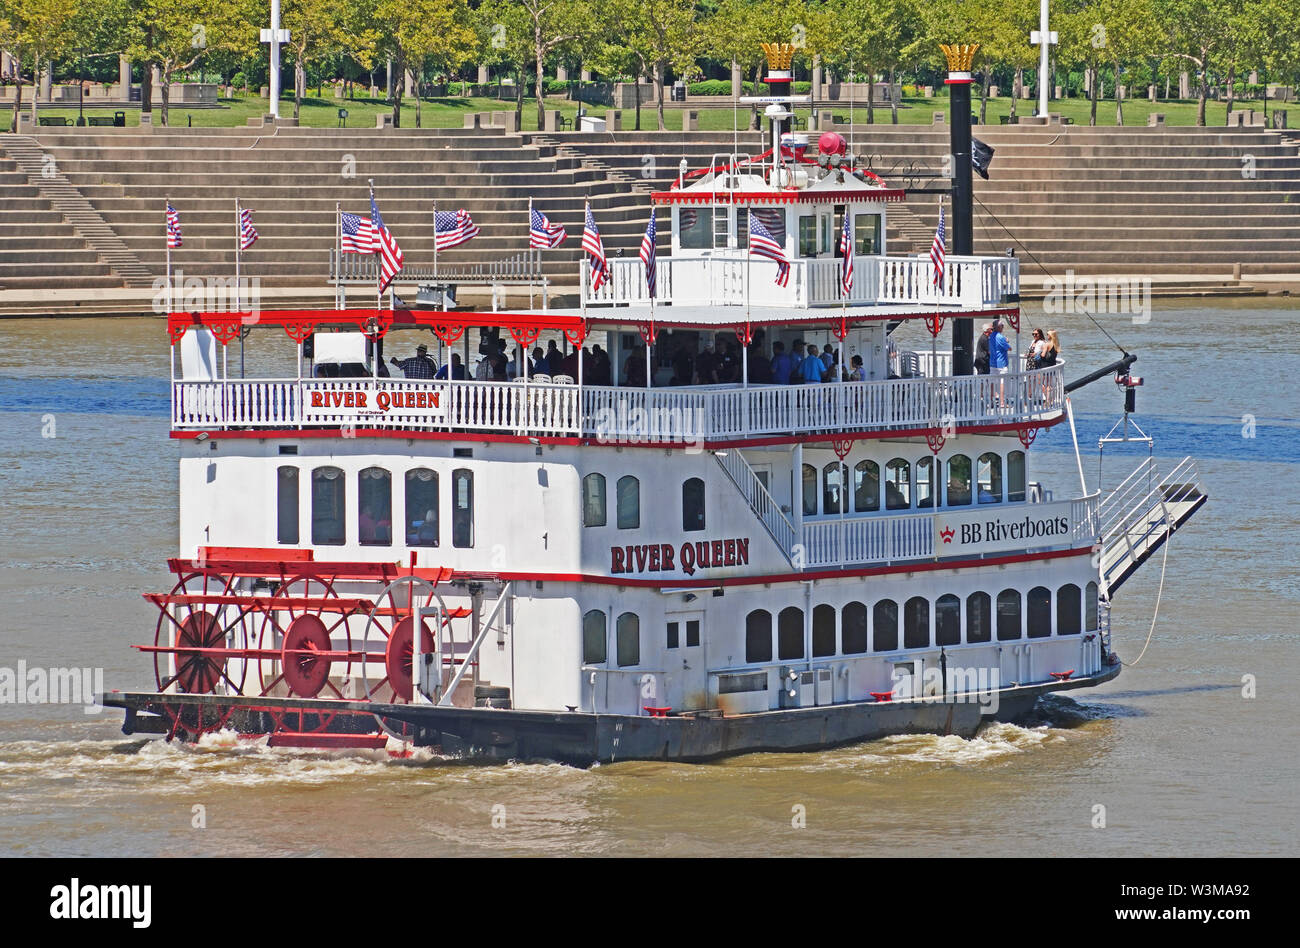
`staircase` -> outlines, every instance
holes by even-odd
[[[780,549],[790,564],[794,566],[794,550],[796,543],[796,530],[738,449],[731,450],[715,452],[715,457],[723,471],[739,491],[742,497]]]

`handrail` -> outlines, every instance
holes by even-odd
[[[771,496],[744,457],[739,451],[715,452],[716,459],[749,506],[781,549],[787,560],[791,559],[796,533],[794,526],[785,515],[778,504]]]

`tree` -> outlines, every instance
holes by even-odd
[[[462,0],[374,0],[374,25],[381,35],[380,48],[386,50],[392,57],[397,79],[394,88],[392,104],[393,126],[399,128],[403,80],[408,69],[413,70],[419,79],[427,63],[438,61],[459,64],[477,48],[477,38],[471,26],[469,12]],[[417,127],[420,120],[420,98],[416,87]]]
[[[591,22],[591,12],[583,0],[519,0],[530,24],[532,35],[538,128],[544,125],[545,91],[544,66],[547,57],[570,43],[576,41]]]
[[[1198,77],[1198,97],[1197,126],[1205,126],[1210,71],[1227,43],[1225,26],[1234,12],[1237,0],[1153,0],[1156,21],[1163,34],[1163,44],[1169,55],[1174,58],[1188,61],[1196,65]]]
[[[830,42],[832,36],[839,36],[845,31],[830,29],[820,8],[810,6],[801,0],[722,0],[713,16],[707,22],[700,52],[737,65],[744,74],[749,72],[757,92],[766,58],[760,44],[765,42],[790,43],[798,49],[795,61],[809,60]],[[758,109],[754,108],[751,114],[751,128],[759,128]]]
[[[369,63],[375,40],[373,32],[364,28],[358,33],[352,32],[358,24],[348,24],[348,10],[354,6],[345,0],[284,0],[282,11],[282,26],[290,32],[290,41],[282,49],[294,63],[294,119],[300,119],[301,102],[305,91],[307,64],[342,51],[348,51],[365,64]]]
[[[32,126],[36,126],[38,90],[42,65],[49,66],[54,58],[71,48],[75,38],[74,27],[79,12],[76,0],[4,0],[0,11],[0,47],[8,50],[16,61],[16,88],[13,115],[12,128],[16,133],[21,106],[22,70],[23,60],[30,60],[33,89],[31,109]]]
[[[535,54],[531,21],[523,7],[517,0],[485,0],[475,12],[473,23],[478,36],[480,61],[487,65],[503,66],[513,73],[515,78],[516,114],[521,128],[525,84],[523,80],[524,71],[533,63]]]

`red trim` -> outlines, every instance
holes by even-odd
[[[948,78],[944,80],[944,84],[948,85],[965,84],[970,85],[974,83],[973,77],[969,78],[959,79]]]
[[[783,317],[767,319],[754,318],[749,322],[755,326],[826,324],[834,333],[841,330],[841,313],[825,306],[826,314],[799,318]],[[886,313],[875,315],[864,312],[859,313],[849,312],[845,321],[847,328],[869,323],[916,319],[934,319],[934,309],[923,311]],[[655,323],[659,327],[677,327],[707,329],[722,331],[728,328],[739,331],[746,325],[743,320],[735,323],[705,324],[696,322],[676,321],[671,318],[672,306],[657,310]],[[952,311],[943,311],[943,319],[981,319],[1011,317],[1019,313],[1019,306],[1003,306],[987,309]],[[588,310],[588,322],[593,325],[638,325],[644,320],[632,319],[607,319],[599,307]],[[610,307],[608,311],[612,316],[626,309]],[[670,318],[661,318],[662,313],[668,313]]]
[[[176,311],[169,313],[167,329],[173,343],[179,342],[186,330],[199,327],[209,329],[223,345],[238,337],[243,327],[274,326],[282,328],[297,343],[322,326],[350,326],[377,337],[382,337],[392,328],[427,328],[449,343],[458,339],[467,327],[507,328],[511,333],[553,330],[585,334],[586,325],[582,317],[543,313],[526,315],[505,313],[445,312],[440,310],[312,309],[232,312],[196,312]]]
[[[867,192],[858,190],[850,191],[815,191],[789,190],[773,192],[679,191],[653,192],[651,196],[653,203],[687,205],[722,205],[727,204],[746,205],[799,204],[822,203],[842,204],[872,202],[894,203],[905,201],[905,190],[882,188]]]

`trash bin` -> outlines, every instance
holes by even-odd
[[[113,122],[114,127],[125,127],[126,125],[125,111],[114,111]]]
[[[671,101],[685,102],[687,91],[686,85],[683,81],[679,80],[673,84],[671,92]]]

